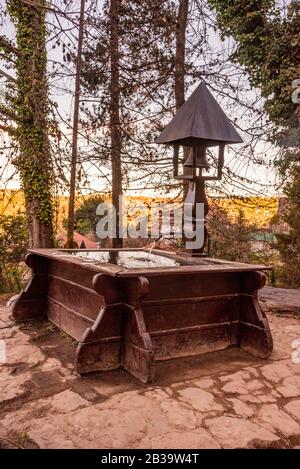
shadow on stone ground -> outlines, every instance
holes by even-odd
[[[9,315],[9,310],[4,304],[0,305],[0,339],[5,340],[7,351],[7,362],[0,367],[0,448],[187,448],[289,448],[300,446],[300,364],[293,364],[291,358],[291,343],[300,337],[300,291],[272,289],[268,287],[262,291],[261,302],[268,315],[274,340],[274,351],[270,360],[258,360],[236,348],[201,356],[157,363],[155,381],[150,385],[143,385],[122,370],[102,373],[95,373],[82,377],[75,374],[73,368],[75,342],[47,321],[42,321],[15,326]]]

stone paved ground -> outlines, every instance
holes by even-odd
[[[7,363],[0,366],[0,448],[15,446],[49,448],[242,448],[280,447],[287,448],[300,446],[300,364],[293,364],[291,360],[291,343],[300,337],[300,291],[285,291],[266,288],[261,295],[262,305],[267,310],[274,338],[274,353],[268,361],[257,360],[238,350],[233,349],[200,357],[172,361],[156,364],[156,377],[152,385],[143,385],[124,372],[118,371],[90,375],[84,378],[74,375],[72,362],[75,344],[70,338],[47,322],[15,326],[9,317],[9,310],[5,305],[0,306],[0,338],[5,340],[7,345]]]

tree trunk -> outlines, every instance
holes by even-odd
[[[123,240],[120,235],[119,223],[120,217],[120,198],[122,195],[122,182],[121,159],[121,139],[120,116],[120,95],[119,72],[119,37],[118,20],[119,0],[111,0],[110,7],[110,61],[111,69],[110,92],[110,117],[111,139],[111,156],[112,178],[112,202],[116,212],[116,236],[113,240],[113,248],[121,248],[123,245]]]
[[[187,22],[189,5],[189,0],[179,0],[179,5],[176,23],[176,35],[175,70],[175,97],[176,111],[178,111],[185,101],[185,57],[186,35]],[[186,196],[188,189],[188,184],[185,180],[183,183],[184,200]],[[184,175],[190,174],[190,168],[184,167]],[[187,149],[184,149],[184,160],[186,159],[188,151]],[[178,153],[178,147],[175,147],[174,151]]]
[[[52,224],[42,222],[38,216],[36,215],[39,210],[40,205],[40,201],[36,198],[33,200],[28,201],[25,193],[25,201],[27,222],[29,239],[29,248],[53,248],[53,229]]]
[[[81,0],[79,25],[78,42],[76,62],[75,92],[74,105],[73,123],[72,146],[71,165],[70,186],[68,220],[67,242],[65,247],[72,248],[76,247],[74,240],[74,220],[75,206],[76,184],[76,174],[78,154],[78,137],[79,115],[80,93],[80,77],[82,66],[83,35],[85,0]]]
[[[40,1],[41,9],[16,0],[8,3],[8,9],[10,16],[16,27],[17,49],[15,64],[16,78],[15,82],[17,93],[12,103],[16,116],[17,127],[14,136],[19,148],[19,156],[13,161],[19,171],[22,188],[24,192],[29,235],[29,247],[34,248],[48,248],[53,247],[53,202],[52,198],[53,174],[50,143],[48,136],[48,86],[46,73],[47,69],[47,61],[45,45],[46,35],[45,19],[46,5],[45,0]]]

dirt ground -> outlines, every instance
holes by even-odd
[[[300,365],[292,362],[292,344],[295,339],[300,339],[300,290],[281,290],[268,287],[262,291],[261,302],[268,314],[274,341],[274,352],[269,360],[258,360],[236,348],[203,356],[157,363],[155,381],[150,385],[143,385],[123,371],[96,373],[83,377],[76,375],[73,370],[73,360],[76,344],[65,334],[46,321],[17,325],[11,321],[9,309],[3,300],[0,304],[0,339],[5,340],[7,357],[6,363],[0,365],[0,448],[170,448],[283,448],[300,447]]]

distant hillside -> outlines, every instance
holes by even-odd
[[[14,216],[25,211],[24,197],[21,190],[0,190],[0,215],[12,215]]]
[[[237,197],[233,198],[216,198],[210,199],[210,205],[212,213],[215,207],[224,210],[229,220],[235,222],[241,210],[247,224],[254,224],[261,228],[268,228],[276,218],[281,211],[280,207],[285,204],[281,203],[282,199],[274,197],[269,198],[265,197]],[[15,215],[25,211],[24,197],[22,191],[16,191],[9,190],[5,191],[0,191],[0,215]],[[59,196],[56,200],[56,224],[59,231],[61,230],[62,221],[67,217],[68,209],[68,196]],[[130,206],[131,203],[135,205],[140,202],[148,206],[157,203],[164,203],[172,202],[174,199],[159,197],[155,198],[151,197],[135,196],[124,196]],[[84,197],[82,196],[77,198],[76,205],[79,206]],[[109,199],[106,195],[104,198]]]

